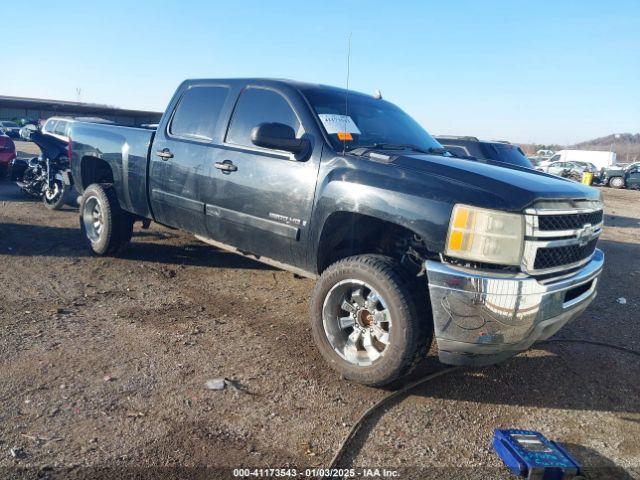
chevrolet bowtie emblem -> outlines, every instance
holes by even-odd
[[[590,224],[584,224],[582,229],[578,231],[577,235],[578,245],[581,246],[585,246],[593,237],[595,232],[595,228]]]

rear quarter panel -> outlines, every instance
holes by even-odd
[[[147,193],[147,173],[149,153],[153,141],[154,131],[145,129],[108,125],[81,123],[75,123],[71,128],[70,135],[72,143],[72,169],[77,189],[82,192],[87,185],[82,176],[82,169],[86,167],[88,163],[100,158],[109,165],[113,174],[114,186],[121,208],[131,213],[150,218],[151,214],[149,207]]]

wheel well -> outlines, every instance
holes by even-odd
[[[83,189],[94,183],[113,183],[114,179],[113,172],[109,164],[104,160],[96,157],[86,156],[81,159],[81,181]]]
[[[421,269],[422,260],[431,256],[425,247],[421,237],[410,230],[394,223],[366,215],[349,212],[336,212],[329,217],[323,227],[318,247],[317,270],[319,274],[330,265],[343,258],[355,255],[369,253],[378,253],[390,256],[404,262],[409,261],[411,266],[417,270]]]

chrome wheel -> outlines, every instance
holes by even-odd
[[[47,203],[55,203],[58,199],[61,194],[62,196],[62,190],[58,182],[55,182],[53,188],[45,188],[44,193],[44,198]]]
[[[360,366],[370,365],[384,355],[389,345],[392,322],[390,313],[383,298],[367,283],[353,279],[339,281],[327,294],[323,306],[323,323],[325,335],[334,351],[342,358],[350,363]]]
[[[92,242],[98,241],[103,231],[104,227],[103,216],[102,209],[98,200],[96,197],[92,196],[85,200],[82,216],[83,222],[87,236]]]

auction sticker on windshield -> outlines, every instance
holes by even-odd
[[[328,134],[335,134],[342,133],[357,134],[361,133],[357,126],[351,117],[347,115],[331,114],[318,114],[319,117]]]

